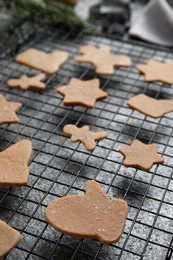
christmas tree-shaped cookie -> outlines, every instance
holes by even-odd
[[[31,142],[27,140],[23,140],[15,144],[8,148],[4,151],[0,153],[0,186],[19,186],[26,185],[28,180],[29,175],[29,171],[28,166],[31,158],[32,152],[32,147]]]

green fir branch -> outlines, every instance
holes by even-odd
[[[75,13],[72,7],[66,5],[60,2],[53,0],[2,0],[3,4],[1,8],[2,12],[0,14],[1,32],[3,29],[1,28],[9,29],[13,29],[17,26],[26,22],[32,22],[38,24],[56,25],[63,25],[70,28],[83,28],[92,29],[91,27],[79,19]]]

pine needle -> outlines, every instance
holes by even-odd
[[[26,22],[32,22],[37,24],[58,25],[63,25],[70,28],[85,28],[90,29],[90,26],[86,24],[78,18],[73,9],[73,8],[62,3],[54,0],[2,0],[4,8],[3,9],[3,15],[0,14],[0,21],[1,25],[6,28],[11,29],[15,28],[17,26]],[[2,32],[2,26],[1,27]]]

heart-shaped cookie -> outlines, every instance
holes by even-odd
[[[52,74],[59,70],[60,66],[64,64],[68,58],[68,53],[63,51],[56,51],[49,53],[44,52],[37,49],[31,48],[21,53],[16,57],[16,61],[29,67],[37,69],[49,74]]]

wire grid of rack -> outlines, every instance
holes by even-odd
[[[7,100],[22,102],[23,107],[18,113],[21,124],[0,126],[0,151],[22,139],[30,139],[33,144],[33,155],[30,167],[30,180],[27,186],[19,188],[0,188],[0,218],[21,232],[23,237],[22,242],[4,259],[72,259],[135,259],[156,260],[171,259],[173,240],[173,164],[172,160],[173,148],[173,112],[158,119],[153,119],[133,110],[127,106],[127,100],[136,94],[145,93],[156,98],[172,98],[173,88],[160,83],[149,84],[143,81],[143,77],[136,69],[137,64],[145,63],[148,59],[153,58],[163,61],[168,61],[173,59],[172,51],[139,43],[123,41],[104,37],[99,35],[89,35],[81,31],[77,33],[72,30],[68,31],[60,28],[59,30],[43,30],[19,51],[32,47],[48,52],[56,49],[68,51],[70,55],[68,62],[62,67],[58,73],[47,77],[47,89],[42,92],[31,90],[24,92],[17,89],[9,90],[6,84],[7,79],[26,74],[30,76],[35,75],[38,71],[16,63],[15,57],[9,54],[2,55],[0,59],[0,91],[6,96]],[[67,236],[57,232],[46,223],[45,216],[45,210],[49,202],[61,196],[83,194],[85,190],[86,182],[91,179],[97,180],[110,197],[124,198],[129,203],[129,210],[125,228],[122,237],[118,243],[110,245],[103,245],[95,240],[83,240]],[[113,53],[129,55],[132,59],[133,63],[132,67],[117,69],[112,77],[99,76],[102,89],[108,92],[108,98],[97,102],[94,109],[87,109],[80,107],[64,107],[62,97],[56,91],[56,87],[68,83],[71,77],[75,77],[85,80],[96,77],[92,66],[74,62],[73,58],[77,56],[80,46],[90,44],[97,46],[108,44]],[[118,151],[120,147],[131,144],[134,139],[138,139],[146,143],[158,143],[160,152],[165,159],[164,165],[156,165],[148,172],[143,171],[132,168],[124,168],[123,163],[123,157]],[[88,154],[82,144],[72,144],[62,131],[64,124],[74,123],[79,126],[90,125],[92,130],[107,130],[108,138],[99,142],[94,152]]]

